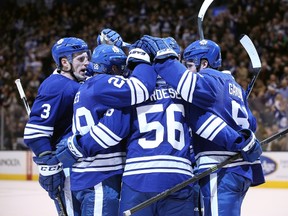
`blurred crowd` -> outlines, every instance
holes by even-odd
[[[39,85],[53,71],[55,67],[50,50],[54,42],[63,36],[74,36],[82,38],[88,43],[92,51],[96,44],[96,39],[99,32],[104,28],[110,28],[117,31],[126,42],[132,43],[145,34],[162,37],[171,36],[175,38],[183,50],[189,44],[195,40],[199,39],[197,28],[197,17],[202,1],[195,0],[58,0],[1,0],[0,5],[0,29],[1,33],[0,60],[0,91],[1,145],[2,150],[15,149],[25,149],[23,142],[23,130],[28,118],[23,104],[19,96],[14,80],[20,78],[31,107],[36,96]],[[288,0],[231,0],[227,1],[216,0],[211,5],[205,16],[203,24],[204,36],[218,43],[222,49],[223,69],[231,71],[239,83],[246,89],[253,75],[250,59],[239,41],[239,37],[243,34],[247,34],[252,40],[261,58],[262,67],[259,76],[249,97],[249,103],[258,121],[257,138],[262,140],[288,127],[287,117],[288,107]],[[266,151],[288,151],[288,136],[265,145]]]

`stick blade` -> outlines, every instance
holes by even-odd
[[[198,17],[202,22],[204,18],[204,16],[207,10],[210,5],[214,0],[205,0],[202,5],[200,9],[198,15]]]
[[[259,71],[261,67],[261,62],[257,51],[253,43],[249,37],[247,35],[243,34],[240,38],[240,42],[248,54],[252,64],[252,68],[257,71]]]

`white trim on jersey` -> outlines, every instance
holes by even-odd
[[[124,168],[124,166],[126,154],[125,152],[114,152],[116,153],[101,154],[97,154],[97,155],[93,157],[89,157],[80,159],[80,162],[75,163],[72,168],[72,171],[77,173],[92,172],[105,172],[119,170]]]
[[[208,139],[209,141],[213,141],[213,140],[218,133],[227,125],[222,119],[214,115],[211,115],[202,125],[196,132],[198,135],[205,139]]]
[[[202,152],[196,155],[196,162],[198,169],[206,169],[214,166],[226,160],[237,153],[238,152],[220,151],[204,151],[206,152]],[[238,166],[243,165],[247,165],[256,164],[260,163],[260,160],[258,160],[252,163],[245,161],[241,158],[240,158],[225,166],[223,167],[225,168]]]
[[[98,184],[94,186],[94,190],[95,198],[93,210],[93,215],[102,215],[103,213],[104,199],[105,201],[104,196],[104,187],[101,181],[99,184],[98,182]]]
[[[158,156],[154,156],[140,157],[128,159],[126,160],[126,164],[123,176],[142,174],[149,173],[176,173],[183,174],[191,176],[193,176],[192,172],[192,168],[190,160],[183,158],[174,156],[164,155],[156,155]]]
[[[122,139],[122,138],[118,136],[114,133],[107,127],[103,124],[99,122],[98,125],[95,125],[91,127],[90,133],[91,137],[102,147],[105,149],[109,148],[109,147],[117,145]]]
[[[24,139],[32,139],[42,137],[51,137],[53,135],[54,127],[31,124],[28,123],[25,128],[24,133]]]
[[[217,185],[218,177],[217,173],[212,173],[210,176],[209,186],[210,186],[210,197],[211,207],[211,216],[218,216],[218,189]]]
[[[129,85],[131,92],[131,105],[133,105],[141,103],[149,99],[149,94],[148,90],[144,84],[141,81],[134,77],[132,77],[127,80],[127,84]]]
[[[177,87],[177,91],[182,97],[182,98],[190,103],[192,103],[193,98],[193,94],[195,89],[197,78],[197,74],[192,72],[188,70],[186,70],[183,74],[179,82]]]

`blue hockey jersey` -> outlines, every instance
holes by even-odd
[[[143,192],[162,192],[192,177],[193,175],[190,152],[191,138],[187,118],[186,108],[187,104],[174,89],[166,84],[160,83],[156,88],[149,100],[139,105],[135,105],[131,111],[132,117],[130,134],[127,140],[127,158],[125,168],[123,175],[123,182],[133,189]]]
[[[127,145],[127,158],[123,177],[123,181],[128,185],[138,191],[147,192],[161,192],[193,176],[192,171],[190,155],[190,149],[191,139],[184,106],[188,105],[173,88],[169,87],[166,83],[158,84],[149,100],[137,105],[120,110],[115,110],[101,119],[98,125],[93,126],[91,131],[80,139],[80,141],[86,153],[93,153],[101,149],[115,146],[120,140],[126,137]]]
[[[244,91],[229,72],[221,72],[210,68],[204,69],[197,73],[193,73],[186,69],[180,62],[173,60],[169,60],[155,64],[155,68],[156,72],[180,93],[184,100],[191,103],[190,112],[190,123],[193,133],[193,139],[195,156],[197,165],[200,170],[210,167],[223,161],[230,157],[236,153],[238,136],[236,132],[243,128],[248,128],[255,132],[256,128],[256,120],[248,106],[245,93]],[[264,178],[260,160],[258,160],[252,164],[242,159],[240,159],[224,167],[232,171],[251,179],[254,185],[256,185],[264,182]]]
[[[92,127],[91,134],[93,135],[93,128],[95,133],[94,137],[98,135],[100,140],[105,140],[111,133],[108,128],[103,128],[95,126],[104,115],[108,116],[115,112],[110,107],[117,108],[133,105],[140,103],[148,99],[155,87],[156,79],[156,74],[152,66],[145,64],[141,64],[136,67],[133,72],[131,77],[127,78],[120,76],[116,76],[104,74],[99,74],[87,80],[79,89],[75,97],[74,104],[74,108],[73,125],[72,130],[74,134],[86,135]],[[111,176],[118,174],[122,174],[124,166],[126,153],[125,149],[125,145],[115,145],[110,148],[105,148],[103,143],[98,149],[89,150],[86,154],[92,157],[83,158],[74,164],[71,171],[71,190],[80,190],[91,187]],[[90,143],[85,143],[85,145],[91,146]],[[143,71],[146,73],[144,78]],[[118,141],[122,140],[119,137]]]
[[[37,96],[31,109],[30,117],[25,127],[24,134],[24,142],[37,156],[41,153],[47,151],[53,151],[56,149],[56,145],[71,129],[73,110],[73,105],[74,97],[79,88],[80,84],[64,76],[57,73],[54,73],[43,81],[39,87]]]

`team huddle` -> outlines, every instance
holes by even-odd
[[[235,80],[229,71],[219,71],[222,61],[220,48],[215,42],[206,39],[193,42],[182,51],[177,43],[172,37],[162,38],[145,35],[132,44],[125,43],[118,33],[110,29],[103,29],[97,38],[98,44],[91,54],[87,43],[80,38],[68,37],[58,40],[52,48],[52,55],[57,67],[53,73],[40,86],[24,131],[24,141],[35,155],[33,159],[39,168],[39,183],[54,201],[59,215],[80,216],[122,216],[124,212],[207,169],[224,161],[237,153],[241,153],[241,158],[165,197],[134,213],[135,216],[237,216],[241,215],[241,204],[250,186],[255,186],[265,182],[259,157],[262,153],[261,145],[254,134],[257,127],[255,118],[250,110],[245,91]]]

